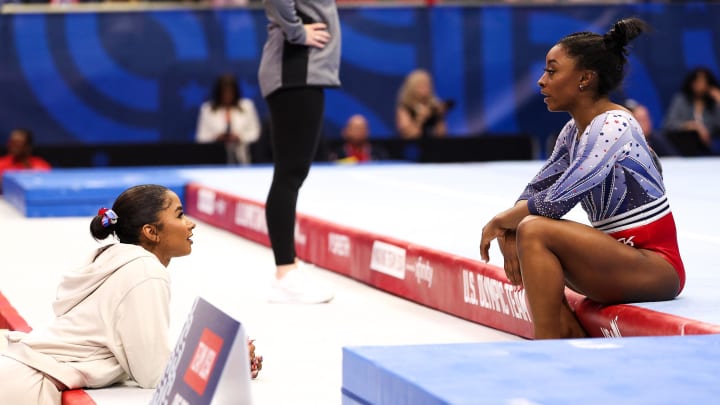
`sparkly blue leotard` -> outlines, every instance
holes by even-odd
[[[580,202],[594,227],[607,233],[611,233],[650,223],[670,212],[662,177],[637,121],[627,111],[613,110],[597,115],[579,138],[574,120],[570,120],[561,131],[550,158],[525,189],[518,200],[527,200],[530,213],[559,219]]]

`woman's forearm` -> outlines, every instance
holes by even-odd
[[[519,200],[513,207],[496,215],[495,219],[497,222],[498,226],[504,229],[515,231],[520,222],[527,216],[530,215],[527,203],[527,200]]]

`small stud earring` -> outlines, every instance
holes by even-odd
[[[580,85],[578,86],[580,91],[584,91],[585,87],[582,85]]]

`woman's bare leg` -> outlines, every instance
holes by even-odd
[[[580,338],[587,337],[588,334],[582,326],[568,302],[567,300],[563,295],[563,299],[561,311],[561,324],[563,335],[569,338]]]
[[[672,266],[657,253],[624,245],[606,234],[585,225],[569,221],[551,219],[538,216],[528,216],[519,224],[517,231],[518,252],[523,280],[534,324],[536,338],[560,338],[581,336],[584,332],[564,299],[564,287],[568,284],[594,301],[607,304],[643,301],[667,300],[675,297],[679,289],[679,278]]]

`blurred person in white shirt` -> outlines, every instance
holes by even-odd
[[[248,145],[258,140],[260,133],[260,123],[253,101],[244,97],[235,75],[227,74],[217,78],[212,91],[211,99],[202,104],[200,108],[196,134],[196,142],[201,143],[221,142],[225,144],[228,164],[251,164],[251,158]]]

